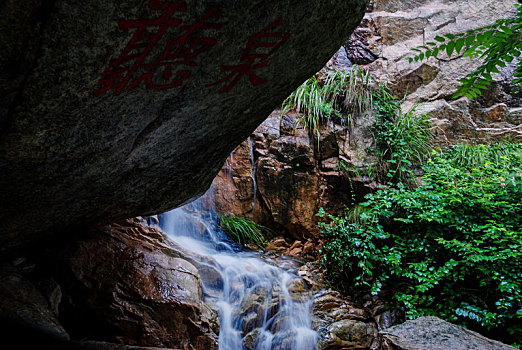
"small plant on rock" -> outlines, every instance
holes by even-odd
[[[236,216],[221,214],[219,218],[219,226],[225,233],[236,241],[241,244],[253,244],[262,249],[266,246],[266,235],[270,233],[269,229],[247,218]]]

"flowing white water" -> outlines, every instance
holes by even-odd
[[[295,287],[300,281],[294,274],[267,262],[259,258],[260,253],[244,251],[228,239],[226,235],[216,227],[216,215],[208,211],[202,211],[200,204],[196,202],[160,215],[160,226],[170,237],[186,248],[204,256],[210,257],[215,260],[222,279],[203,285],[204,294],[209,298],[216,296],[220,314],[219,350],[241,350],[247,348],[259,350],[316,350],[317,334],[312,328],[310,295]]]

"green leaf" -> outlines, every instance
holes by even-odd
[[[457,40],[455,45],[455,49],[457,53],[460,53],[461,49],[462,49],[465,43],[465,39],[463,38],[461,38]]]
[[[472,46],[472,45],[475,41],[475,36],[473,35],[466,37],[465,42],[466,47],[468,47],[468,48]]]
[[[502,60],[506,61],[507,62],[512,62],[514,58],[508,54],[505,54],[501,56]]]
[[[448,56],[448,57],[452,57],[451,56],[453,52],[455,47],[455,43],[454,41],[450,41],[450,43],[449,41],[446,48],[446,52]]]
[[[441,42],[445,42],[446,40],[445,38],[440,36],[436,36],[435,39],[437,41]]]

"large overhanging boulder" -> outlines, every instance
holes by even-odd
[[[265,1],[185,0],[130,0],[118,1],[84,0],[25,1],[5,0],[0,5],[0,179],[0,246],[5,248],[25,240],[33,240],[34,234],[59,230],[68,226],[161,212],[180,205],[204,192],[220,168],[228,153],[254,130],[284,98],[304,80],[323,66],[362,19],[367,0],[281,0]]]

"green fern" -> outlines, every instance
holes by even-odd
[[[499,73],[499,67],[504,67],[522,54],[522,4],[516,4],[518,14],[513,18],[497,20],[494,24],[456,34],[447,34],[443,36],[436,36],[434,41],[412,49],[416,53],[408,58],[410,63],[414,61],[420,61],[433,57],[437,58],[440,53],[445,52],[450,58],[454,53],[459,54],[463,51],[463,56],[472,59],[479,57],[484,59],[483,63],[475,70],[462,79],[453,98],[464,97],[475,98],[482,94],[482,90],[486,90],[493,80],[491,73]],[[520,61],[514,73],[513,85],[515,89],[519,89],[522,84],[522,61]]]

